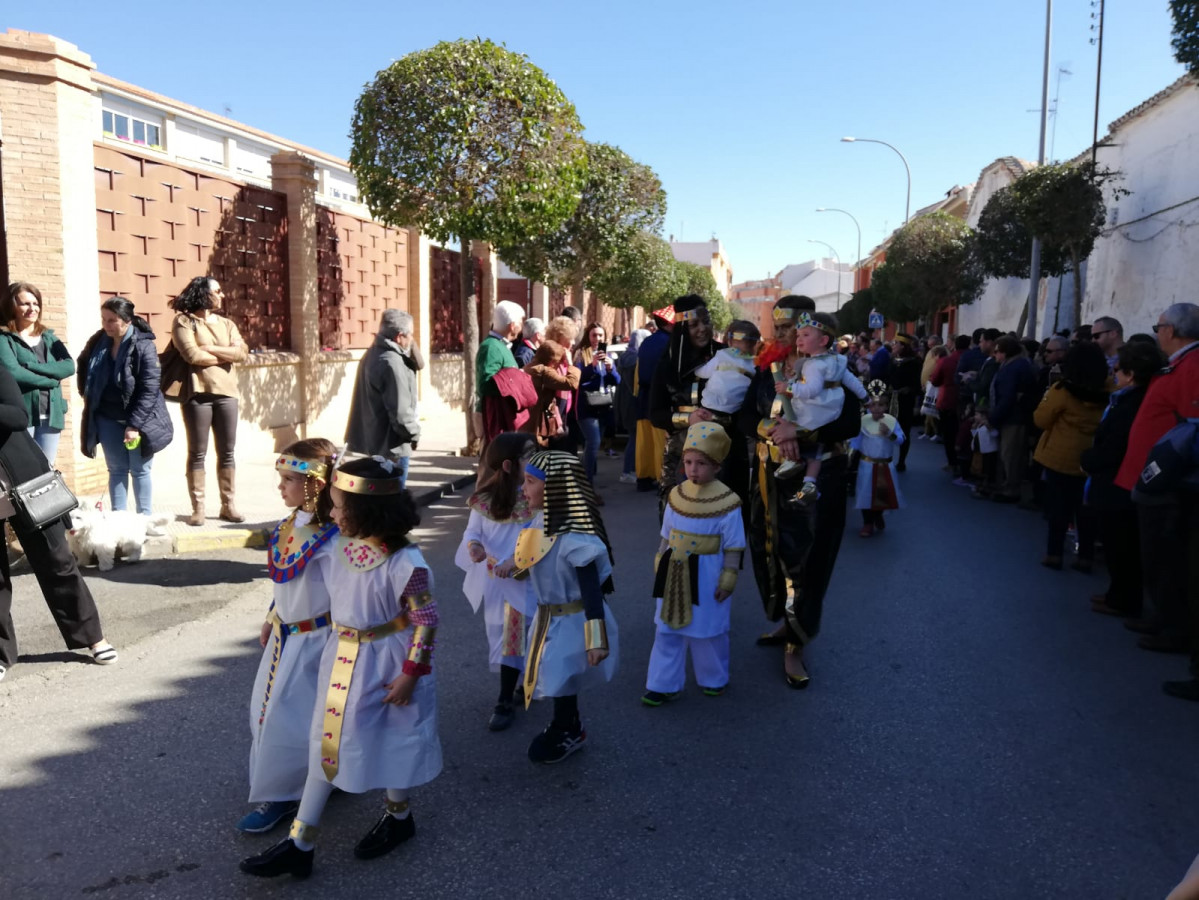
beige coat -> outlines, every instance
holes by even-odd
[[[236,325],[231,320],[210,311],[206,319],[183,313],[176,315],[172,327],[172,340],[179,353],[190,366],[190,384],[184,385],[183,401],[193,394],[204,393],[239,398],[238,381],[232,362],[221,361],[203,348],[207,346],[237,347],[241,350],[236,362],[244,362],[248,356],[248,349]]]

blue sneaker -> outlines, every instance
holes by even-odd
[[[294,815],[298,810],[298,801],[268,801],[260,804],[237,823],[236,827],[240,832],[254,834],[267,832],[273,829],[284,819]]]

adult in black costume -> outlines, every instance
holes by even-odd
[[[892,410],[906,438],[900,447],[897,471],[905,471],[907,458],[911,443],[912,427],[916,412],[915,405],[921,390],[920,378],[922,363],[915,351],[913,336],[899,332],[895,337],[895,349],[888,375],[888,380],[892,389]]]
[[[108,665],[117,661],[117,651],[104,638],[96,605],[67,543],[64,522],[58,519],[40,529],[24,526],[16,516],[10,523],[24,551],[66,645],[70,649],[89,649],[95,662]],[[27,432],[28,418],[18,385],[7,370],[0,368],[0,461],[13,482],[21,484],[51,470],[45,456]],[[17,642],[11,613],[12,587],[7,553],[0,548],[0,680],[17,660]]]
[[[799,359],[794,347],[796,320],[802,311],[814,312],[814,300],[790,294],[777,302],[774,311],[774,339],[758,354],[758,368],[738,418],[739,430],[756,438],[750,489],[749,545],[755,577],[768,619],[781,623],[776,630],[759,638],[759,645],[784,645],[784,673],[789,686],[802,690],[811,682],[803,660],[804,648],[819,632],[824,599],[845,529],[847,493],[847,450],[844,443],[860,429],[860,407],[856,396],[846,391],[841,417],[818,431],[818,441],[823,447],[822,464],[817,483],[820,498],[806,509],[786,503],[773,474],[784,459],[800,459],[795,426],[781,417],[771,365],[781,366],[789,379]]]
[[[654,427],[665,430],[668,435],[659,482],[659,519],[661,519],[667,498],[672,488],[683,479],[681,472],[682,445],[689,425],[704,421],[714,421],[723,426],[732,438],[732,449],[722,468],[720,477],[744,502],[747,494],[749,470],[747,442],[738,436],[736,417],[701,408],[703,384],[693,373],[725,345],[714,340],[712,324],[703,297],[688,294],[674,302],[675,322],[668,347],[656,367],[650,389],[649,418]]]

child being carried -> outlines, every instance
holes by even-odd
[[[836,337],[834,320],[829,314],[802,312],[797,319],[796,349],[807,358],[801,359],[795,379],[789,382],[782,380],[776,381],[776,393],[791,400],[783,403],[783,417],[799,427],[797,440],[805,446],[802,453],[804,462],[786,461],[775,472],[775,478],[788,479],[803,471],[803,485],[792,501],[802,506],[808,506],[819,497],[816,485],[820,470],[823,446],[813,442],[819,429],[836,421],[843,411],[845,387],[863,401],[866,397],[866,391],[862,383],[848,368],[847,359],[832,350]]]
[[[697,378],[706,380],[702,396],[702,407],[720,415],[727,417],[739,411],[754,374],[754,355],[761,335],[754,323],[744,320],[735,320],[729,326],[727,347],[719,351],[695,372]]]

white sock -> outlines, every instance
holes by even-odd
[[[305,784],[296,818],[305,824],[314,827],[318,826],[326,804],[333,791],[333,785],[322,776],[318,777],[309,776]],[[314,849],[314,842],[293,838],[293,841],[298,849],[306,851]]]
[[[408,791],[400,789],[386,789],[387,802],[396,804],[403,803],[405,808],[398,812],[389,812],[394,818],[402,820],[410,815],[410,810],[407,803],[408,797]]]

